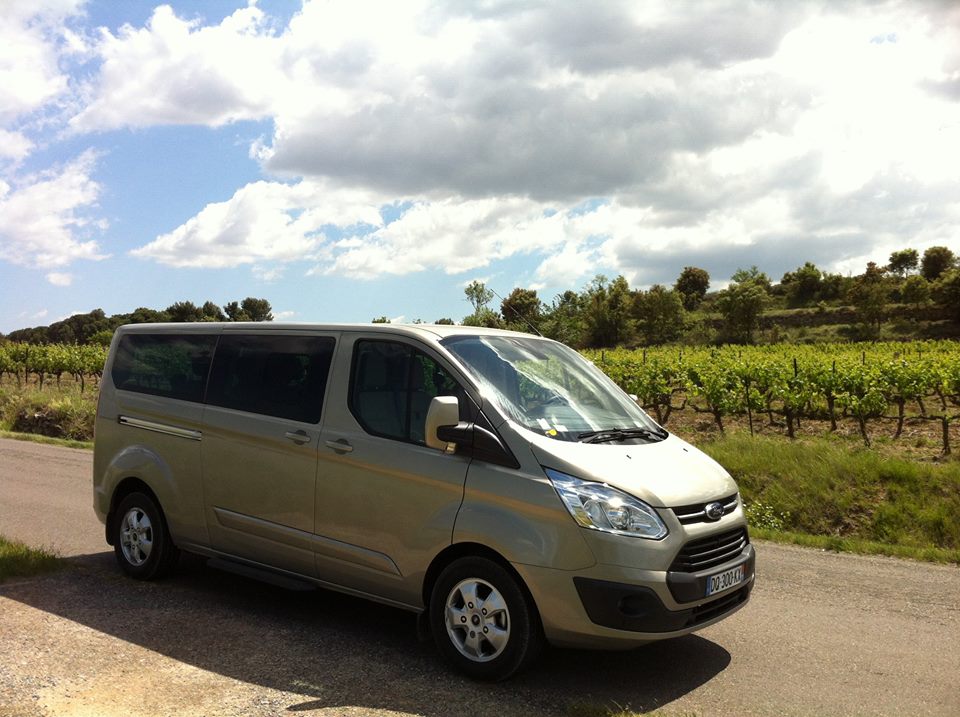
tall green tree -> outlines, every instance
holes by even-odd
[[[482,309],[486,307],[493,298],[495,292],[487,289],[485,283],[475,280],[465,287],[464,292],[468,300],[473,307],[473,313],[479,315]]]
[[[583,318],[585,298],[573,290],[567,290],[556,296],[549,306],[544,308],[543,315],[539,327],[543,335],[571,346],[578,348],[583,348],[584,324]]]
[[[919,264],[919,255],[916,249],[910,248],[892,252],[889,258],[888,268],[890,272],[898,276],[903,277],[909,273],[916,270]]]
[[[709,273],[703,269],[687,265],[681,272],[674,285],[674,290],[680,295],[684,308],[689,311],[695,310],[703,300],[709,288],[710,282]]]
[[[464,288],[464,293],[474,309],[473,313],[463,318],[462,324],[466,326],[472,326],[494,328],[503,328],[504,325],[498,313],[487,307],[494,296],[494,292],[486,288],[485,283],[474,280]]]
[[[956,320],[960,320],[960,269],[952,269],[943,274],[934,287],[934,295],[937,303],[950,311]]]
[[[728,288],[720,292],[715,305],[724,319],[724,333],[729,340],[736,343],[753,343],[755,331],[759,328],[760,317],[769,300],[770,279],[755,267],[748,270],[738,269],[733,276],[733,280]]]
[[[953,252],[949,248],[942,246],[934,246],[925,250],[921,262],[921,273],[927,280],[932,282],[936,280],[947,271],[956,265],[956,257]]]
[[[901,287],[901,297],[903,302],[909,304],[919,307],[929,302],[931,297],[931,287],[929,282],[921,275],[913,275],[906,278]]]
[[[172,322],[197,322],[203,320],[203,313],[199,307],[189,301],[176,302],[165,309],[165,312],[169,315]]]
[[[519,331],[527,332],[539,330],[539,323],[541,318],[542,304],[535,290],[519,288],[515,288],[501,303],[501,316],[506,325],[510,328]]]
[[[226,321],[226,316],[218,305],[211,301],[206,301],[200,309],[204,321]]]
[[[785,291],[789,305],[795,307],[809,306],[819,298],[822,285],[823,273],[812,262],[808,262],[794,271],[784,274],[781,284]]]
[[[678,339],[684,329],[685,309],[679,292],[670,290],[659,284],[653,286],[647,291],[637,291],[634,296],[634,316],[637,322],[638,329],[645,344],[650,345],[661,345]]]
[[[611,283],[604,275],[597,275],[587,288],[584,299],[584,319],[586,344],[590,347],[615,347],[632,341],[635,335],[635,322],[632,316],[633,302],[628,283],[623,276],[619,276]]]
[[[877,333],[884,318],[886,307],[890,293],[890,287],[884,279],[886,268],[878,266],[875,262],[869,262],[863,275],[856,278],[853,286],[848,293],[848,299],[856,308],[862,322]]]

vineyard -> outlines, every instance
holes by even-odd
[[[0,382],[7,376],[14,377],[17,387],[25,387],[32,381],[40,390],[48,380],[53,379],[59,386],[64,375],[76,381],[81,392],[85,391],[89,380],[99,381],[106,358],[107,348],[97,345],[52,344],[34,345],[23,343],[0,344]]]
[[[642,404],[661,424],[668,425],[676,412],[706,414],[720,432],[725,431],[725,419],[744,419],[751,433],[762,425],[779,425],[792,439],[803,420],[821,421],[835,432],[841,422],[852,422],[867,446],[879,422],[891,423],[894,438],[899,438],[908,423],[931,422],[938,428],[944,455],[951,452],[950,425],[960,417],[960,346],[951,340],[906,343],[790,345],[707,348],[672,347],[631,350],[588,350],[583,353]],[[0,380],[15,381],[17,386],[43,389],[44,385],[70,376],[81,392],[100,378],[107,351],[102,346],[58,344],[36,345],[12,343],[0,346]]]
[[[829,430],[836,431],[840,421],[853,421],[866,445],[870,445],[871,433],[878,422],[892,422],[895,438],[901,437],[906,423],[932,422],[939,427],[944,455],[951,453],[950,424],[960,417],[960,346],[951,340],[905,343],[789,345],[707,348],[665,348],[634,350],[592,350],[583,353],[665,425],[677,410],[708,414],[720,432],[724,432],[724,420],[730,417],[746,418],[751,434],[761,422],[781,424],[792,439],[802,420],[829,421]]]

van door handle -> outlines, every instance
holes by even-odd
[[[289,440],[299,445],[302,445],[310,442],[311,438],[305,431],[301,430],[295,431],[287,431],[284,436]]]
[[[345,439],[341,438],[336,440],[326,440],[326,446],[332,449],[339,454],[349,453],[353,451],[353,446]]]

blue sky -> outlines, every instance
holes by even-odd
[[[738,267],[757,264],[775,278],[809,260],[832,272],[853,273],[903,247],[957,246],[960,221],[960,12],[951,3],[551,3],[319,2],[97,2],[41,0],[0,5],[0,332],[50,322],[99,307],[112,314],[184,300],[225,302],[249,296],[268,298],[278,317],[298,321],[366,321],[380,315],[407,320],[460,319],[470,311],[462,287],[478,278],[505,296],[514,286],[535,287],[545,301],[567,288],[579,289],[597,273],[626,276],[632,285],[671,284],[685,265],[702,266],[719,289]]]

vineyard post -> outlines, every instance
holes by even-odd
[[[749,389],[750,385],[750,381],[749,377],[745,377],[744,381],[745,393],[745,398],[748,416],[749,431],[752,438],[754,435],[754,428],[752,414],[752,408],[751,406]]]

